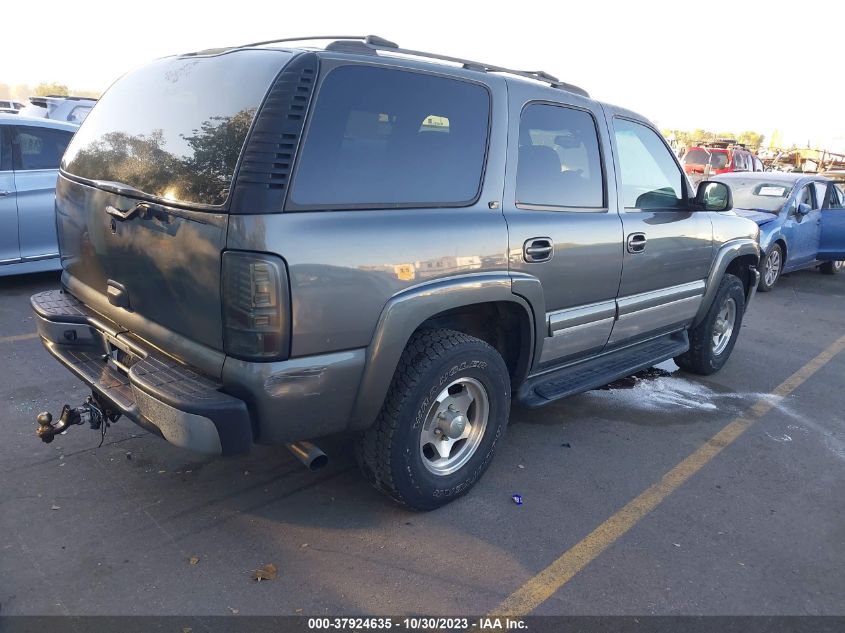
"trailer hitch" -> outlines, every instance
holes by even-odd
[[[45,443],[51,443],[55,436],[64,432],[71,426],[88,423],[91,429],[101,431],[101,446],[106,433],[107,428],[120,417],[120,413],[115,412],[103,406],[94,395],[87,397],[84,403],[72,409],[67,403],[63,406],[58,422],[54,425],[52,413],[44,412],[38,414],[37,419],[38,427],[36,431],[37,436]]]

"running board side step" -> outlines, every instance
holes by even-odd
[[[517,400],[527,407],[536,408],[565,397],[600,387],[619,379],[625,377],[686,352],[689,348],[688,332],[684,330],[608,352],[526,380],[517,391]]]

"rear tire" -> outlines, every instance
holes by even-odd
[[[360,434],[356,441],[356,455],[363,474],[375,487],[400,503],[418,510],[430,510],[441,506],[468,492],[485,471],[492,459],[497,442],[507,426],[511,395],[508,369],[500,354],[484,341],[453,330],[440,329],[416,332],[403,352],[381,411],[373,427]]]
[[[745,288],[740,279],[732,274],[726,274],[721,281],[711,306],[703,320],[689,332],[690,346],[688,351],[674,359],[680,368],[686,371],[701,375],[710,375],[721,369],[730,357],[741,327],[745,308]]]
[[[841,261],[835,261],[827,262],[823,263],[820,267],[820,271],[824,274],[833,275],[838,274],[842,269],[845,262]]]
[[[762,272],[758,286],[758,290],[762,292],[767,292],[771,291],[778,280],[783,269],[784,260],[782,247],[776,243],[770,249],[763,259],[761,263]]]

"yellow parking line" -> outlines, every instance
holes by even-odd
[[[494,615],[509,616],[520,616],[528,614],[549,598],[585,567],[632,528],[653,509],[747,430],[750,426],[773,408],[773,399],[764,397],[756,401],[746,414],[738,416],[698,449],[675,466],[657,482],[627,504],[542,571],[522,585],[493,610]],[[794,373],[771,392],[775,396],[786,397],[845,348],[845,336],[842,336],[825,350]]]
[[[12,342],[26,340],[38,338],[38,333],[27,333],[29,334],[14,335],[12,336],[0,337],[0,343]]]

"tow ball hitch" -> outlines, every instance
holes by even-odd
[[[43,442],[48,443],[52,442],[55,436],[62,433],[72,426],[88,423],[91,429],[100,430],[103,437],[110,423],[116,421],[119,415],[101,406],[94,397],[88,396],[83,404],[72,409],[67,403],[63,407],[58,422],[53,425],[53,416],[48,412],[43,412],[37,415],[38,428],[36,430],[36,434]]]

